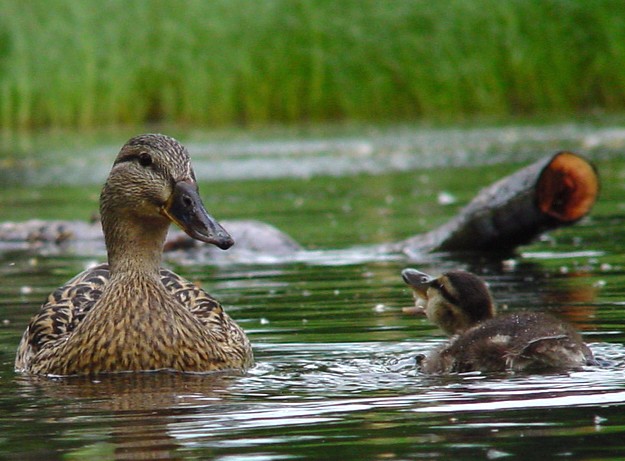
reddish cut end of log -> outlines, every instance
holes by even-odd
[[[559,152],[543,170],[537,184],[536,190],[537,204],[540,211],[562,222],[574,222],[587,214],[594,204],[599,193],[599,179],[593,166],[583,158],[570,152]]]

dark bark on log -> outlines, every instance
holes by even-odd
[[[586,159],[569,152],[561,152],[551,157],[543,159],[504,178],[484,189],[450,221],[427,233],[415,236],[397,244],[395,249],[410,253],[475,251],[497,253],[508,253],[518,246],[527,243],[545,231],[574,223],[587,214],[594,204],[599,192],[599,180],[595,169]]]

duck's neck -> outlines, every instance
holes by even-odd
[[[106,220],[103,215],[102,223],[108,255],[108,260],[111,276],[124,273],[143,274],[158,277],[161,261],[163,247],[170,222],[163,218],[156,218],[147,220],[132,216],[109,216]]]

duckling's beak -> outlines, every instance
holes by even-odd
[[[436,278],[412,268],[407,268],[402,271],[402,277],[406,284],[408,284],[415,292],[415,294],[419,295],[422,299],[427,299],[427,290],[432,282]]]
[[[204,242],[213,244],[224,250],[232,246],[234,241],[227,231],[211,216],[207,212],[198,193],[197,186],[192,183],[184,181],[178,181],[175,185],[173,192],[161,209],[162,213],[183,230],[191,237]]]
[[[406,284],[408,284],[413,290],[416,304],[412,307],[402,309],[403,312],[412,315],[426,315],[426,307],[422,304],[427,302],[427,291],[431,282],[436,279],[429,275],[411,268],[407,268],[402,271],[402,277]]]

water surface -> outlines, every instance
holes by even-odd
[[[163,373],[51,380],[17,375],[13,372],[14,352],[27,321],[50,291],[104,255],[98,252],[86,254],[74,248],[29,248],[0,252],[0,459],[217,459],[221,460],[316,459],[487,459],[512,458],[621,459],[625,450],[625,314],[624,199],[625,160],[597,140],[590,149],[588,139],[608,140],[605,127],[579,141],[549,136],[549,129],[526,145],[489,142],[486,129],[481,150],[469,142],[466,157],[477,161],[444,161],[462,157],[461,150],[448,143],[448,158],[442,148],[423,169],[414,157],[408,165],[329,175],[320,170],[297,177],[217,180],[200,168],[201,190],[210,211],[219,218],[258,218],[278,226],[299,241],[307,250],[288,257],[213,262],[170,258],[166,264],[215,294],[251,337],[257,363],[247,374],[181,375]],[[549,310],[570,320],[582,333],[601,363],[572,373],[537,375],[479,374],[425,376],[414,370],[414,357],[441,343],[444,335],[425,320],[401,312],[412,300],[398,273],[407,265],[435,273],[455,267],[478,272],[489,282],[500,310]],[[445,222],[482,187],[544,153],[550,154],[559,142],[594,157],[603,181],[602,195],[591,216],[574,226],[553,232],[503,262],[478,255],[426,255],[410,260],[404,255],[381,255],[366,245],[399,240]],[[99,185],[93,181],[8,186],[0,195],[0,220],[57,216],[85,219],[96,210]],[[245,154],[253,159],[271,158],[274,164],[315,142],[309,135],[298,148],[296,136],[282,142],[294,148],[281,151],[275,138],[249,142],[270,147]],[[397,156],[397,141],[367,133],[361,142],[385,146]],[[221,145],[216,141],[190,149],[201,157]],[[307,156],[322,163],[327,160],[319,152]],[[410,152],[428,149],[412,146]],[[374,146],[372,156],[382,156]]]

